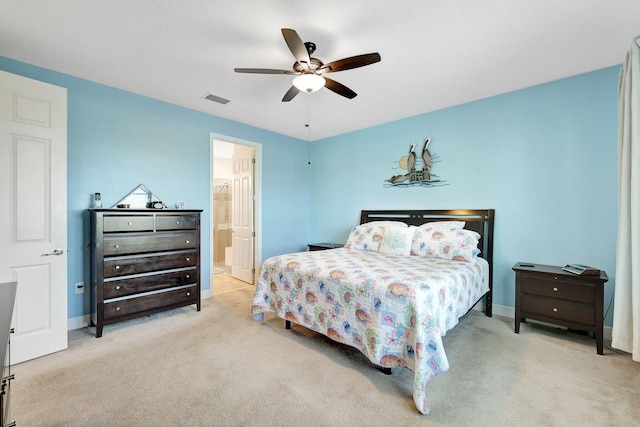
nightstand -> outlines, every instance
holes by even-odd
[[[564,271],[562,267],[520,262],[513,266],[515,274],[515,333],[519,333],[520,323],[526,320],[527,318],[566,327],[572,329],[586,331],[595,334],[597,354],[603,355],[603,321],[604,283],[608,281],[607,273],[603,271],[598,275],[577,275]]]
[[[340,248],[344,246],[343,244],[329,243],[313,243],[315,244],[310,244],[308,245],[309,251],[316,251],[323,250]]]

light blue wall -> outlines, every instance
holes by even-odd
[[[617,66],[378,126],[312,143],[310,151],[312,181],[311,196],[311,240],[345,242],[351,226],[358,223],[360,209],[496,208],[494,291],[494,304],[514,307],[514,274],[511,268],[518,260],[547,264],[583,263],[605,269],[611,279],[604,290],[607,306],[614,286],[617,218],[617,80],[620,66]],[[421,149],[424,137],[431,137],[430,151],[439,157],[432,170],[449,184],[438,188],[385,188],[382,181],[399,172],[396,161],[407,153],[411,142]],[[605,324],[611,325],[611,312]]]
[[[309,207],[308,143],[300,140],[155,100],[8,59],[0,56],[0,69],[67,88],[68,94],[68,318],[74,318],[90,313],[89,294],[75,295],[73,284],[79,281],[89,282],[87,209],[93,192],[101,192],[104,207],[110,207],[140,183],[145,184],[164,201],[171,204],[183,200],[186,208],[202,209],[202,260],[210,260],[210,132],[262,144],[262,258],[285,252],[303,250],[308,240]],[[202,262],[203,289],[210,289],[210,263]]]
[[[561,265],[571,262],[590,264],[607,271],[611,279],[604,289],[607,306],[614,284],[617,213],[617,88],[618,66],[310,143],[295,139],[0,57],[0,69],[68,88],[69,121],[68,136],[69,318],[89,313],[89,295],[74,295],[73,282],[87,280],[86,243],[87,225],[82,216],[93,192],[100,191],[108,207],[137,185],[143,182],[167,202],[184,201],[187,208],[203,208],[203,259],[209,259],[209,132],[260,143],[263,147],[262,259],[281,253],[302,250],[309,241],[345,242],[350,228],[358,222],[360,209],[496,208],[494,303],[508,307],[514,306],[513,263],[524,261]],[[438,188],[384,188],[383,181],[397,172],[397,161],[414,142],[419,148],[426,136],[433,138],[429,150],[440,158],[432,170],[449,185]],[[203,263],[203,288],[209,289],[209,265]],[[611,312],[605,323],[611,325]]]

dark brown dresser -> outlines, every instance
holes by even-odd
[[[201,307],[200,254],[200,210],[108,209],[90,209],[91,240],[91,265],[92,321],[96,328],[96,337],[101,337],[105,325],[183,306],[195,304],[199,312]]]
[[[603,355],[603,323],[604,283],[609,280],[604,270],[597,275],[577,275],[564,271],[562,267],[520,262],[513,266],[515,273],[515,332],[519,333],[520,323],[527,318],[567,327],[571,329],[589,332],[595,334],[597,354]]]
[[[17,282],[11,282],[7,283],[0,283],[0,354],[3,358],[0,392],[0,427],[16,426],[15,421],[10,421],[8,416],[11,386],[14,377],[11,373],[10,358],[10,342],[11,322],[15,300]]]

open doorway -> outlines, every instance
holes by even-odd
[[[211,192],[212,268],[212,293],[217,294],[253,285],[255,281],[256,268],[258,264],[259,242],[260,175],[259,162],[261,155],[260,145],[227,137],[211,134],[212,156]]]

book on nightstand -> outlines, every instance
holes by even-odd
[[[600,270],[595,268],[580,264],[568,264],[563,267],[563,270],[573,274],[580,275],[600,275]]]

